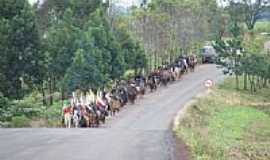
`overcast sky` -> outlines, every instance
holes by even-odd
[[[130,6],[139,4],[140,0],[113,0],[116,2],[120,5],[123,6],[130,7]],[[31,3],[29,4],[33,4],[38,1],[36,0],[27,0]]]
[[[142,0],[114,0],[112,1],[119,3],[117,4],[125,7],[129,7],[133,5],[139,5],[141,1]],[[225,5],[227,3],[223,1],[225,0],[217,0],[218,4],[221,5],[221,4]],[[27,0],[32,4],[33,4],[38,1],[36,0]],[[41,0],[42,3],[43,0]]]

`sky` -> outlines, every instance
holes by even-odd
[[[134,5],[138,5],[139,4],[139,0],[115,0],[117,1],[119,5],[129,7]]]
[[[28,0],[30,4],[32,4],[36,2],[36,0]]]
[[[141,0],[112,0],[118,3],[120,5],[125,7],[129,7],[133,5],[138,5],[140,1]],[[37,0],[27,0],[31,3],[30,4],[34,5],[33,4],[37,2]]]
[[[139,5],[142,0],[114,0],[112,1],[117,2],[118,5],[125,7],[129,7],[135,5]],[[218,4],[221,5],[226,5],[226,1],[225,3],[224,0],[217,0]],[[32,4],[33,4],[38,1],[36,0],[27,0]],[[42,1],[44,0],[40,0]],[[253,1],[255,0],[251,0]]]

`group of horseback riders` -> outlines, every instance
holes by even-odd
[[[138,75],[132,79],[125,81],[126,80],[117,81],[114,85],[111,90],[104,89],[101,91],[95,91],[91,90],[87,92],[81,93],[76,93],[74,92],[69,101],[63,108],[62,114],[64,127],[68,128],[75,127],[75,128],[82,127],[99,127],[100,123],[105,123],[107,116],[113,116],[121,110],[125,106],[129,103],[133,105],[138,97],[143,97],[148,89],[151,92],[155,91],[160,86],[167,86],[168,83],[181,79],[181,76],[189,71],[193,72],[197,63],[197,59],[195,55],[191,55],[189,56],[182,56],[177,59],[174,63],[170,64],[165,64],[152,72],[148,76]]]

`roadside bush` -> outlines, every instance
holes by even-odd
[[[30,127],[30,122],[31,120],[25,116],[15,116],[14,118],[13,116],[11,122],[10,127],[19,128],[26,127]]]
[[[33,101],[23,100],[21,101],[14,101],[12,105],[13,111],[13,116],[25,116],[29,118],[36,117],[40,116],[42,113],[42,107],[34,102]]]
[[[7,98],[3,96],[3,95],[0,91],[0,121],[5,121],[7,116],[9,115],[6,113],[6,109],[7,110],[9,106],[9,102]]]
[[[125,72],[123,78],[126,80],[130,79],[135,75],[135,71],[133,70],[129,70]]]

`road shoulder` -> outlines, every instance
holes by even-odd
[[[181,138],[181,137],[177,135],[177,130],[179,129],[180,121],[184,118],[185,114],[189,108],[190,107],[197,102],[197,99],[208,95],[208,92],[202,92],[196,96],[191,100],[185,104],[181,110],[179,110],[175,117],[174,117],[171,128],[172,128],[173,136],[175,142],[175,146],[174,154],[175,160],[188,160],[192,159],[191,157],[191,153],[190,149],[186,144]]]

